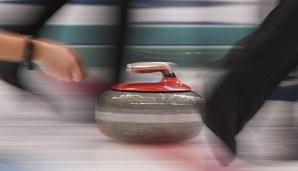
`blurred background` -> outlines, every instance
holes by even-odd
[[[178,67],[176,73],[182,81],[187,83],[197,90],[201,89],[199,78],[193,80],[194,76],[200,76],[205,70],[205,65],[209,62],[215,61],[223,57],[235,42],[252,32],[256,27],[277,3],[273,0],[210,0],[204,1],[200,0],[182,1],[160,0],[132,0],[129,6],[128,17],[128,29],[126,33],[125,49],[121,63],[124,67],[127,63],[151,61],[174,62]],[[23,85],[31,91],[42,95],[55,104],[57,109],[64,114],[71,113],[71,118],[79,117],[79,121],[87,118],[92,120],[93,116],[93,98],[108,87],[113,79],[114,68],[117,59],[116,44],[118,39],[119,25],[119,1],[115,0],[70,0],[49,19],[39,32],[39,36],[62,42],[74,48],[80,53],[82,61],[88,72],[88,78],[81,84],[60,82],[47,77],[38,71],[28,71],[26,68],[19,73]],[[23,1],[12,0],[10,1],[1,1],[0,6],[1,10],[0,23],[1,28],[16,31],[21,30],[33,21],[44,7],[46,1],[30,0]],[[146,80],[150,78],[159,80],[160,74],[142,75],[133,75],[122,72],[121,82]],[[91,100],[83,99],[85,93],[91,96]],[[77,102],[85,104],[83,106],[77,105]],[[86,112],[88,108],[92,110]]]
[[[277,0],[133,0],[129,6],[128,28],[124,45],[125,49],[121,63],[121,82],[142,81],[159,81],[161,75],[157,73],[145,75],[125,73],[124,67],[127,63],[151,61],[174,62],[177,66],[174,70],[179,79],[192,87],[195,92],[204,94],[203,86],[206,74],[215,74],[218,78],[222,74],[209,69],[206,64],[221,59],[236,42],[253,31],[256,27],[277,4]],[[87,72],[87,77],[82,83],[62,82],[45,76],[39,69],[29,70],[25,67],[20,70],[18,74],[21,81],[28,91],[22,90],[4,82],[0,86],[0,117],[2,121],[0,126],[4,127],[27,126],[48,126],[85,124],[94,123],[95,98],[111,85],[115,71],[114,64],[117,57],[117,43],[119,11],[119,0],[70,0],[50,18],[40,31],[39,36],[65,43],[76,49],[79,53]],[[264,106],[252,120],[238,138],[240,156],[251,162],[266,164],[274,159],[279,161],[283,159],[288,160],[297,158],[297,143],[295,139],[297,131],[295,125],[297,118],[295,117],[297,88],[296,83],[295,72],[289,78],[282,83]],[[36,0],[0,0],[0,27],[7,30],[18,31],[27,25],[42,10],[44,1]],[[4,151],[9,143],[16,141],[23,142],[22,138],[10,139],[1,144]],[[1,132],[4,137],[19,131],[19,129],[8,130],[8,134]],[[32,129],[28,129],[23,135],[31,134]],[[91,151],[94,160],[99,154],[94,155]],[[95,151],[97,145],[91,144]],[[35,136],[39,136],[43,132],[38,132]],[[20,161],[25,157],[21,155]],[[70,134],[67,130],[64,134]],[[39,153],[44,155],[48,153]]]

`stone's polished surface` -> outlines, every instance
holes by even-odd
[[[201,131],[203,123],[199,111],[204,105],[204,100],[197,94],[193,92],[159,93],[131,92],[108,90],[99,96],[97,100],[96,115],[96,120],[100,131],[107,136],[118,140],[138,142],[149,143],[176,142],[192,138],[198,135]]]

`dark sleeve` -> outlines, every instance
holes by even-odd
[[[230,71],[223,81],[219,83],[206,100],[206,110],[203,118],[206,124],[226,145],[233,154],[236,154],[236,146],[235,137],[243,128],[248,121],[252,118],[275,88],[298,64],[298,0],[287,0],[281,2],[266,18],[262,24],[258,27],[256,31],[249,35],[244,44],[244,48],[235,55],[229,55],[223,60],[227,61]]]

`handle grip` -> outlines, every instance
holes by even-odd
[[[171,78],[176,77],[173,71],[168,63],[164,62],[138,62],[136,63],[128,64],[126,68],[126,71],[136,73],[145,73],[160,72],[162,73],[164,77]]]
[[[170,66],[170,65],[174,63],[158,62],[139,62],[137,63],[128,64],[126,68],[127,72],[140,73],[145,73],[160,72],[163,74],[163,78],[158,82],[148,83],[132,83],[120,84],[112,86],[112,90],[125,91],[147,92],[186,92],[191,91],[190,87],[182,83],[175,75]]]

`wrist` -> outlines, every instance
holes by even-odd
[[[22,60],[26,66],[30,69],[33,69],[33,63],[40,64],[41,64],[44,57],[45,59],[48,53],[49,55],[49,53],[48,49],[50,48],[48,44],[42,41],[30,38],[25,38],[25,47],[24,45],[25,50],[24,51]]]
[[[31,64],[32,60],[35,50],[35,45],[32,39],[30,38],[25,38],[25,48],[24,53],[23,60],[28,67],[29,69],[33,69],[32,62]]]
[[[38,62],[36,61],[40,60],[40,56],[41,56],[43,50],[43,46],[40,41],[36,40],[32,40],[32,41],[34,45],[34,53],[32,55],[32,62]]]
[[[38,63],[50,53],[48,50],[50,49],[49,44],[46,43],[42,41],[38,40],[35,40],[34,38],[33,42],[35,47],[34,53],[32,57],[32,61],[36,63]]]

